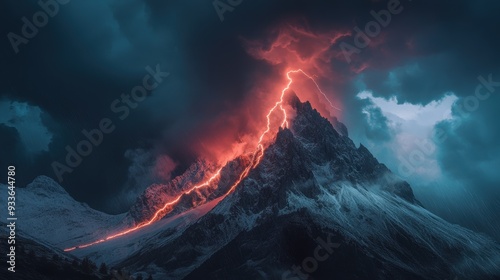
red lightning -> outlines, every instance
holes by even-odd
[[[309,79],[312,80],[318,90],[325,98],[334,109],[340,110],[332,104],[313,77],[307,74],[301,69],[287,71],[286,75],[288,82],[281,92],[280,98],[270,110],[266,116],[267,124],[265,131],[260,135],[256,149],[252,154],[252,158],[250,162],[227,192],[222,196],[225,197],[232,193],[242,180],[248,176],[249,172],[259,164],[264,154],[264,138],[271,130],[271,115],[279,108],[282,112],[283,119],[281,122],[280,127],[287,128],[288,126],[287,112],[283,106],[284,97],[286,93],[290,88],[293,82],[290,74],[295,73],[301,73]],[[197,189],[208,187],[220,174],[222,167],[206,181],[195,186],[179,195],[174,199],[164,204],[162,208],[156,211],[152,218],[134,227],[93,242],[64,249],[65,252],[71,251],[88,247],[111,240],[112,239],[123,236],[150,225],[162,218],[172,210],[174,205],[180,200],[182,196],[189,194]]]
[[[296,73],[300,72],[314,83],[317,89],[323,96],[327,101],[331,107],[339,111],[343,111],[341,109],[333,105],[333,104],[329,99],[326,94],[322,91],[318,84],[313,77],[305,73],[303,70],[299,69],[297,70],[290,71],[287,73],[287,77],[290,72],[295,73]]]

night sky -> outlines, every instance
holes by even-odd
[[[313,57],[312,74],[317,75],[325,92],[343,108],[336,116],[346,124],[355,143],[367,146],[379,160],[410,183],[424,206],[445,219],[491,235],[499,239],[500,187],[499,103],[500,83],[500,1],[394,1],[302,1],[282,0],[202,1],[126,0],[104,1],[59,1],[58,9],[32,37],[12,45],[12,33],[23,37],[23,17],[33,23],[33,15],[43,9],[36,2],[7,0],[0,3],[0,118],[0,166],[16,165],[18,185],[28,184],[38,175],[46,175],[60,181],[54,171],[54,161],[65,164],[68,147],[75,149],[85,137],[81,130],[91,131],[107,120],[110,132],[103,134],[102,142],[69,173],[64,173],[60,183],[74,198],[102,211],[113,213],[125,212],[136,197],[151,183],[164,182],[183,171],[199,155],[205,153],[219,142],[225,144],[240,137],[252,112],[253,98],[260,81],[268,86],[275,78],[282,82],[283,65],[290,66],[290,53],[307,60]],[[388,10],[390,6],[396,11],[367,46],[356,45],[356,28],[364,29],[381,10]],[[149,80],[156,87],[145,92],[142,100],[131,105],[122,100],[122,94],[129,95],[133,89],[144,84],[144,78],[158,67],[163,74]],[[269,55],[288,35],[292,37],[286,53]],[[349,55],[342,51],[348,45],[357,50]]]

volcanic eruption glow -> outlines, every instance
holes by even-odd
[[[294,82],[291,74],[301,73],[302,74],[313,82],[318,90],[325,98],[332,108],[339,110],[339,108],[335,107],[320,88],[318,84],[313,77],[309,75],[301,69],[289,70],[286,74],[288,82],[281,92],[280,98],[269,111],[266,116],[267,122],[266,128],[259,138],[256,148],[252,153],[251,161],[250,162],[239,175],[237,180],[233,183],[229,189],[222,197],[225,197],[232,193],[245,177],[248,176],[249,172],[259,164],[264,154],[265,149],[264,144],[266,135],[271,131],[272,122],[271,117],[275,111],[279,109],[282,113],[282,119],[280,125],[283,128],[287,128],[289,124],[286,110],[283,106],[284,96]],[[159,220],[172,211],[175,206],[185,194],[187,195],[198,189],[205,188],[211,185],[220,175],[222,168],[221,166],[210,178],[200,184],[196,185],[189,189],[183,192],[173,199],[167,202],[159,209],[158,209],[150,219],[139,224],[133,227],[92,242],[64,249],[65,252],[86,248],[98,244],[126,235],[148,226]]]

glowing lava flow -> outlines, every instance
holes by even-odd
[[[71,251],[76,249],[80,249],[88,247],[125,235],[138,230],[142,228],[150,225],[154,222],[162,218],[167,214],[161,215],[168,207],[173,205],[179,201],[183,195],[189,194],[195,190],[198,189],[209,186],[220,174],[222,167],[213,175],[208,180],[201,184],[195,186],[179,195],[173,200],[168,202],[160,209],[156,211],[152,218],[147,221],[140,224],[132,228],[126,230],[106,237],[106,238],[95,241],[90,243],[77,246],[65,249],[63,250],[66,252]]]
[[[313,81],[319,91],[331,105],[331,107],[338,110],[327,97],[320,88],[315,79],[300,69],[288,71],[286,74],[288,81],[287,85],[281,92],[280,98],[270,110],[267,115],[267,128],[260,136],[256,149],[252,154],[252,159],[250,163],[242,172],[235,182],[223,196],[225,197],[233,192],[238,184],[249,174],[250,170],[256,167],[260,162],[264,153],[264,145],[263,143],[265,135],[271,131],[271,116],[278,106],[283,113],[283,120],[280,126],[284,128],[288,127],[287,113],[283,106],[283,100],[287,90],[289,90],[294,80],[290,76],[291,73],[301,73]],[[179,195],[173,200],[166,203],[161,209],[157,210],[151,219],[134,227],[99,240],[86,244],[64,249],[65,252],[72,251],[76,249],[80,249],[92,246],[118,237],[123,236],[147,226],[164,217],[168,213],[164,213],[169,206],[172,206],[178,202],[183,195],[189,194],[194,190],[209,186],[220,174],[222,167],[215,174],[203,183],[195,186]]]

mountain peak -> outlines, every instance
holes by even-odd
[[[280,187],[277,201],[283,202],[286,192],[290,191],[290,184],[312,180],[317,180],[316,175],[311,171],[322,165],[327,172],[331,182],[347,181],[353,184],[381,184],[383,189],[391,193],[404,198],[411,202],[416,202],[410,186],[390,172],[384,165],[379,163],[363,145],[357,148],[347,134],[347,130],[343,124],[337,121],[337,130],[333,124],[312,107],[308,101],[302,103],[294,92],[289,92],[283,101],[296,111],[295,117],[289,120],[289,128],[283,128],[279,127],[273,143],[265,149],[260,161],[235,187],[236,192],[247,191],[244,185],[259,182],[263,185],[273,184]],[[166,184],[156,184],[149,187],[137,200],[129,212],[132,219],[139,223],[150,218],[167,203],[194,186],[203,182],[217,171],[217,167],[206,160],[198,160],[183,174],[173,179]],[[182,196],[177,204],[168,210],[167,217],[192,208],[222,196],[227,192],[232,185],[237,183],[239,176],[248,165],[252,164],[248,155],[243,155],[227,163],[220,171],[219,178],[211,185],[197,189]],[[309,196],[314,195],[314,183],[308,187],[298,190]],[[391,178],[385,181],[380,178]]]
[[[399,178],[388,169],[385,165],[380,163],[365,146],[361,145],[357,148],[349,137],[345,125],[334,118],[332,122],[321,116],[319,112],[313,108],[309,102],[301,102],[297,96],[292,92],[285,101],[296,111],[295,118],[290,121],[290,130],[305,151],[301,158],[308,158],[306,161],[309,169],[314,168],[314,166],[328,166],[332,174],[332,180],[337,181],[347,181],[354,184],[363,184],[380,185],[382,189],[405,199],[413,203],[418,203],[409,184]],[[276,141],[279,142],[279,134]]]
[[[42,175],[37,177],[25,187],[35,193],[51,193],[65,195],[69,195],[65,189],[51,178],[47,176]]]

